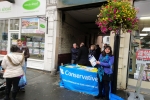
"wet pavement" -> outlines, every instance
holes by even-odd
[[[53,76],[52,77],[49,73],[37,70],[29,69],[27,71],[27,76],[28,84],[25,89],[26,89],[26,92],[19,92],[18,97],[17,95],[17,100],[96,100],[93,97],[93,96],[81,93],[75,92],[62,88],[60,88],[58,84],[59,82],[59,75]],[[120,90],[118,90],[116,94],[127,100],[127,92]],[[150,96],[148,95],[144,96],[146,97],[145,100],[150,100]],[[1,98],[5,95],[4,94],[2,91],[0,94],[0,98]],[[1,79],[0,82],[2,81]]]

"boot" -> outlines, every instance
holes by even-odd
[[[16,100],[17,92],[12,92],[12,100]]]

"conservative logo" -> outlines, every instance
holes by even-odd
[[[61,74],[65,74],[64,73],[63,69],[60,69]]]
[[[26,1],[23,5],[23,8],[27,10],[33,10],[39,7],[40,5],[40,1],[36,0],[30,0]]]
[[[75,78],[80,79],[91,81],[96,81],[97,82],[98,81],[97,77],[90,75],[85,75],[72,72],[68,71],[70,70],[65,70],[64,72],[64,70],[60,68],[60,72],[63,76],[64,75]]]

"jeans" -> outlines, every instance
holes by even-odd
[[[27,61],[25,61],[25,63],[22,68],[23,68],[23,70],[26,76],[27,63]],[[20,88],[24,88],[26,87],[22,87]]]
[[[20,77],[16,77],[12,78],[6,78],[6,89],[5,93],[6,91],[6,96],[9,97],[10,91],[13,84],[13,93],[16,93],[17,94],[19,87],[18,89],[19,80],[20,82]]]
[[[26,74],[27,65],[27,61],[25,61],[25,63],[22,68],[23,68],[24,73]]]

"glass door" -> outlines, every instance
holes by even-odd
[[[17,45],[17,41],[19,38],[19,33],[11,33],[10,37],[11,35],[10,46],[15,45]]]
[[[17,45],[17,41],[19,38],[19,31],[14,32],[10,31],[9,30],[8,41],[8,48],[7,49],[9,54],[10,50],[10,47],[13,45]]]

